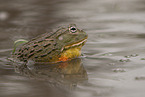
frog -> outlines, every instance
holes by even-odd
[[[82,30],[78,29],[76,25],[77,24],[70,24],[66,27],[58,27],[60,28],[53,32],[47,32],[38,36],[34,38],[33,38],[25,43],[24,43],[18,48],[16,50],[12,55],[14,58],[24,62],[28,62],[28,60],[31,60],[35,62],[47,62],[54,63],[66,61],[76,58],[79,58],[77,57],[81,56],[81,50],[85,43],[86,43],[88,36],[88,34]]]

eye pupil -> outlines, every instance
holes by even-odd
[[[71,30],[76,30],[76,28],[71,28]]]
[[[76,29],[77,28],[73,27],[70,29],[72,33],[75,33],[76,31]]]

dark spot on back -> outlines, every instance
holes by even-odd
[[[38,43],[44,42],[43,41],[43,40],[39,40]]]
[[[34,52],[34,50],[31,50],[30,53]]]
[[[55,46],[58,44],[56,43],[52,44]]]
[[[46,54],[50,54],[52,52],[50,51]]]
[[[27,60],[25,59],[22,61],[27,62]]]
[[[47,37],[44,38],[46,39],[50,37],[51,36],[47,36]]]
[[[54,48],[50,51],[55,51],[57,49]]]
[[[34,44],[37,44],[39,42],[34,42]]]
[[[44,50],[40,49],[36,51],[38,53]]]
[[[28,55],[28,58],[32,57],[34,54],[33,52],[32,54]]]
[[[25,58],[28,54],[24,54]]]
[[[52,44],[49,43],[45,45],[42,47],[47,47]]]
[[[21,58],[25,55],[21,54],[21,55],[17,57],[20,58]]]
[[[20,51],[18,54],[19,55],[21,55]],[[16,52],[16,54],[17,54],[17,53]]]
[[[23,49],[25,50],[29,50],[30,47],[26,47],[26,48]]]
[[[24,49],[22,49],[18,52],[23,53],[24,51]]]
[[[34,48],[38,46],[38,44],[36,44],[33,46]]]
[[[38,56],[35,56],[35,58],[38,58]]]
[[[44,57],[48,55],[46,54],[44,54],[39,57]]]
[[[22,49],[19,49],[19,53],[21,50]]]

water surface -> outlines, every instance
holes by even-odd
[[[145,89],[145,42],[145,1],[143,0],[72,0],[30,0],[26,1],[14,0],[9,1],[7,0],[1,0],[0,3],[0,60],[0,96],[3,97],[56,97],[69,97],[73,96],[78,97],[124,97],[140,97],[145,95],[144,91]],[[50,67],[46,65],[41,66],[41,65],[36,66],[29,64],[29,66],[14,66],[6,59],[10,56],[14,41],[20,38],[26,39],[28,40],[40,34],[45,32],[49,32],[55,30],[58,26],[63,25],[67,25],[71,23],[75,23],[80,28],[84,29],[88,33],[89,37],[87,42],[82,51],[83,51],[84,57],[80,60],[73,60],[72,62],[59,64],[53,67]]]

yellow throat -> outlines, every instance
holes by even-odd
[[[67,50],[62,53],[60,59],[59,57],[59,61],[67,61],[67,60],[75,58],[80,56],[81,54],[81,48],[79,47],[73,47],[75,48],[71,48]]]

